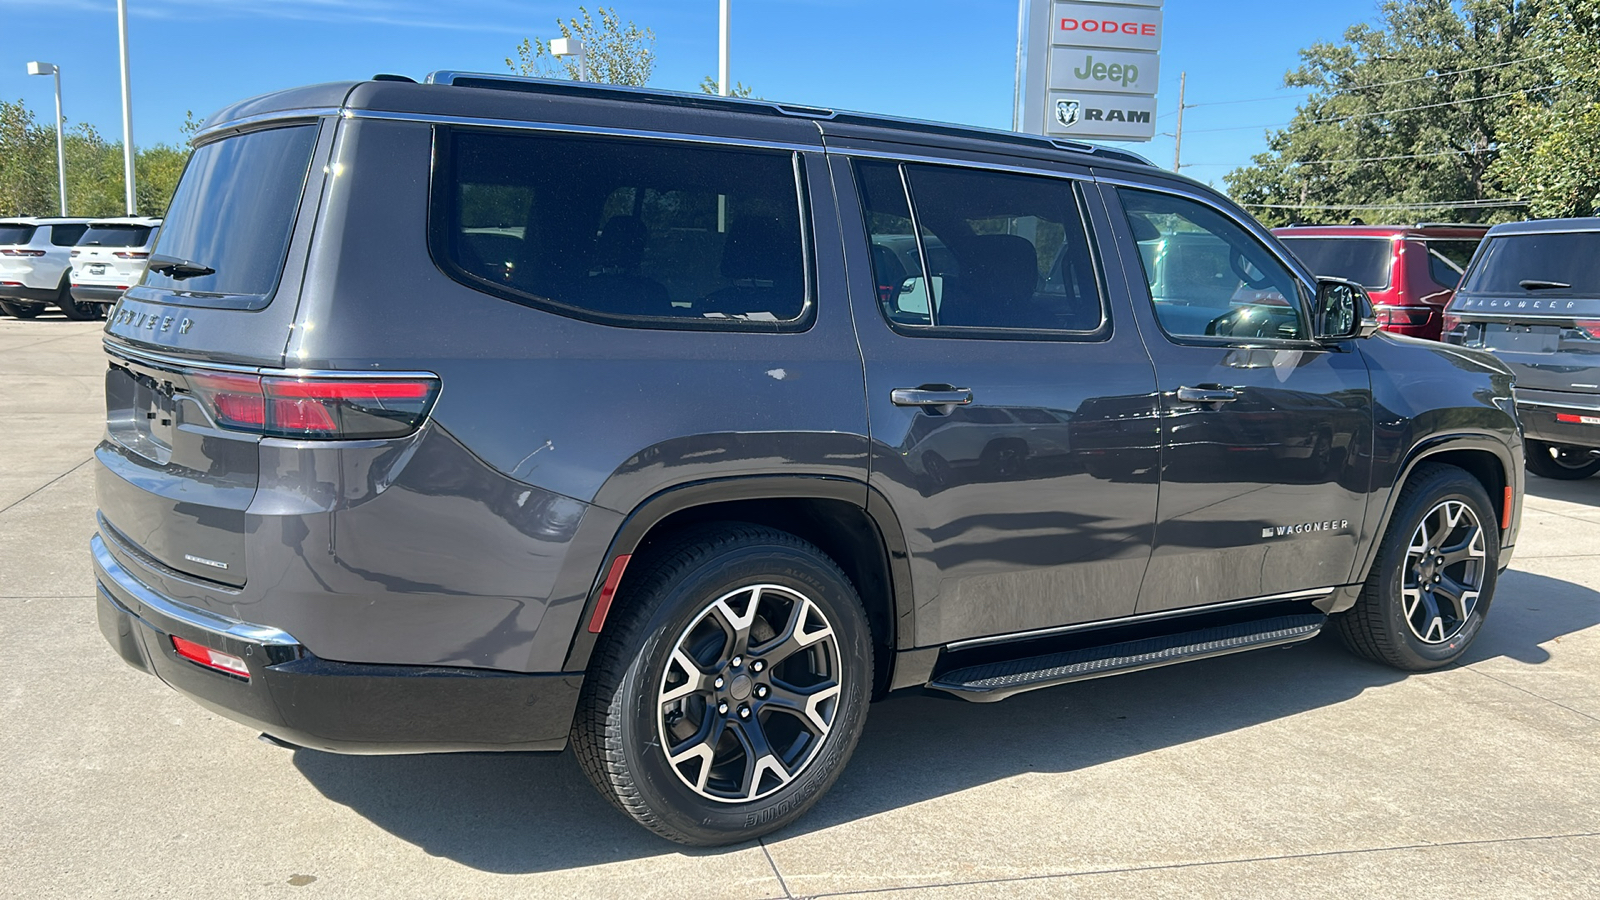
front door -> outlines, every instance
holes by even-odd
[[[871,435],[871,485],[895,506],[910,552],[916,598],[915,642],[920,646],[1043,629],[1132,614],[1150,551],[1156,502],[1158,449],[1154,373],[1125,298],[1111,303],[1090,233],[1105,226],[1103,206],[1091,222],[1081,188],[1086,176],[1000,173],[973,167],[834,157],[845,238],[850,247],[852,305],[865,363]]]
[[[1325,346],[1312,340],[1308,304],[1312,289],[1250,226],[1208,203],[1161,189],[1104,188],[1113,220],[1124,238],[1122,260],[1145,338],[1156,367],[1161,401],[1162,471],[1154,550],[1137,608],[1141,613],[1313,591],[1349,582],[1361,531],[1371,459],[1373,411],[1368,369],[1351,342]]]

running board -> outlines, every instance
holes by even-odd
[[[1322,614],[1287,615],[1120,643],[959,668],[938,675],[926,685],[974,702],[993,702],[1021,692],[1068,683],[1262,648],[1290,645],[1316,637],[1328,619]]]

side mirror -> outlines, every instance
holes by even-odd
[[[1316,339],[1323,341],[1335,341],[1370,337],[1378,331],[1379,325],[1373,314],[1371,302],[1364,289],[1359,285],[1343,279],[1318,278],[1314,311]]]

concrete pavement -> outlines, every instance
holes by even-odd
[[[1600,885],[1600,478],[1571,485],[1532,478],[1521,545],[1466,665],[1411,677],[1347,656],[1335,639],[1040,691],[988,706],[901,696],[873,706],[860,748],[837,786],[800,825],[753,845],[691,852],[657,839],[612,810],[588,785],[569,754],[356,758],[270,747],[245,728],[207,712],[114,657],[96,629],[87,541],[93,527],[91,451],[101,429],[99,327],[50,317],[26,322],[0,317],[0,679],[0,887],[15,897],[787,897],[877,894],[890,897],[1595,897]]]

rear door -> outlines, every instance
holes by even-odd
[[[903,525],[913,566],[918,646],[1031,631],[1130,614],[1148,561],[1156,499],[1154,374],[1122,298],[1108,293],[1092,236],[1106,225],[1083,200],[1081,171],[1046,174],[992,171],[971,163],[916,163],[830,151],[850,263],[852,306],[865,362],[871,435],[871,485],[891,501]]]
[[[1135,305],[1156,369],[1160,396],[1162,448],[1160,499],[1153,554],[1137,609],[1142,613],[1326,590],[1349,580],[1362,524],[1371,454],[1373,410],[1369,374],[1362,354],[1351,345],[1327,347],[1310,340],[1309,286],[1263,238],[1259,228],[1225,213],[1203,198],[1164,188],[1131,184],[1103,188],[1123,247],[1123,271],[1133,291],[1144,295]]]
[[[194,153],[177,190],[153,254],[193,267],[151,273],[114,306],[107,320],[107,434],[95,452],[100,463],[97,490],[102,526],[116,542],[180,572],[229,585],[243,585],[245,516],[258,484],[258,436],[218,426],[218,399],[232,379],[253,372],[257,366],[281,367],[299,292],[305,247],[321,182],[321,168],[312,161],[325,157],[332,130],[313,120],[282,124],[203,143]]]

